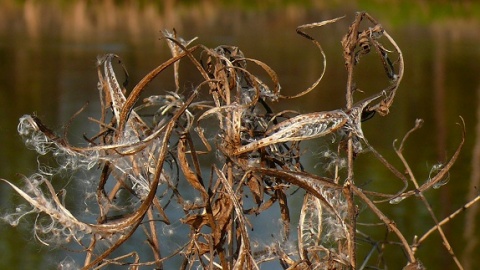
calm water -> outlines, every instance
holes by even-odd
[[[83,115],[98,115],[95,60],[97,56],[109,52],[120,55],[129,71],[131,84],[135,84],[146,73],[168,58],[167,44],[159,40],[159,30],[175,27],[180,35],[187,39],[199,36],[198,42],[213,47],[223,44],[237,45],[246,56],[259,59],[268,64],[277,72],[285,94],[298,92],[309,86],[321,72],[321,56],[312,44],[295,33],[296,26],[346,14],[347,18],[334,25],[311,31],[321,41],[327,55],[327,71],[324,79],[315,91],[304,97],[274,105],[278,110],[287,108],[308,112],[336,109],[344,106],[345,73],[339,40],[346,32],[356,10],[366,9],[381,22],[403,50],[406,66],[405,75],[390,114],[385,117],[375,117],[364,124],[364,131],[371,144],[403,172],[401,164],[394,155],[392,142],[403,137],[418,117],[425,120],[424,128],[413,134],[404,151],[419,181],[428,179],[430,168],[453,154],[462,136],[458,124],[460,114],[466,121],[467,139],[460,157],[450,174],[449,184],[438,190],[431,190],[426,194],[440,220],[467,202],[472,186],[480,183],[472,169],[480,167],[478,155],[473,162],[475,145],[480,143],[476,133],[480,66],[480,23],[478,7],[472,4],[447,7],[405,7],[398,4],[388,10],[368,2],[340,7],[332,7],[309,3],[302,5],[282,5],[271,7],[228,6],[221,8],[207,1],[194,5],[161,6],[126,4],[116,6],[109,1],[94,5],[80,1],[65,5],[56,4],[44,5],[27,2],[20,4],[4,0],[0,5],[0,151],[0,177],[20,182],[17,173],[29,175],[36,170],[36,155],[24,146],[16,131],[18,120],[23,114],[34,113],[58,131],[67,120],[89,100],[89,105]],[[36,269],[40,265],[50,266],[65,257],[64,253],[52,252],[33,239],[31,224],[24,223],[14,230],[2,222],[0,226],[0,268]],[[421,235],[434,224],[418,200],[410,199],[398,206],[382,205],[411,242],[415,234]],[[372,155],[366,154],[357,159],[356,176],[372,190],[393,191],[401,186]],[[457,217],[444,228],[455,252],[461,258],[468,243],[463,234],[467,224],[479,226],[480,216],[464,214]],[[429,269],[446,269],[454,266],[443,247],[439,237],[433,236],[417,253]],[[368,92],[385,87],[385,81],[378,78],[379,67],[368,64],[370,57],[356,75],[359,88]],[[1,213],[12,210],[14,204],[25,203],[4,184],[0,184]],[[164,75],[150,88],[150,94],[173,89],[173,79]],[[77,120],[72,127],[70,139],[80,141],[82,133],[92,131]],[[389,254],[388,262],[401,259],[403,254]],[[470,254],[479,254],[480,248],[478,244]],[[313,169],[316,160],[305,162]],[[480,266],[476,261],[471,270]],[[399,269],[393,263],[390,269]]]

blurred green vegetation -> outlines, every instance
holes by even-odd
[[[0,0],[0,11],[5,7],[12,7],[21,8],[27,4],[37,3],[47,6],[54,6],[61,9],[67,8],[80,2],[84,2],[88,6],[97,6],[104,2],[108,2],[118,8],[136,6],[140,8],[148,6],[154,6],[158,10],[163,10],[168,6],[174,6],[177,8],[194,8],[200,5],[208,5],[217,9],[234,8],[238,11],[265,11],[285,8],[290,6],[300,7],[307,10],[311,8],[332,9],[348,9],[364,10],[382,17],[389,17],[389,22],[395,25],[401,25],[415,23],[420,23],[424,24],[447,19],[469,19],[478,20],[480,17],[480,2],[472,0],[449,1],[445,0],[424,1],[408,0],[403,1],[399,0],[348,0],[344,1],[338,0],[326,0],[322,1],[308,0],[267,0],[263,1],[249,0],[175,0],[156,1],[142,0],[137,1],[125,0],[114,0],[98,1],[76,0],[71,1],[65,0]]]

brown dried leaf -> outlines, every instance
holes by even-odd
[[[231,216],[233,208],[233,204],[229,196],[224,193],[220,193],[218,198],[215,201],[212,207],[213,215],[215,219],[216,227],[213,233],[215,244],[216,246],[220,241],[226,234],[226,226],[231,222]]]
[[[263,198],[264,194],[263,189],[262,180],[258,178],[258,176],[252,174],[247,182],[247,186],[248,186],[253,196],[253,198],[256,204],[259,205],[263,202]]]
[[[208,224],[208,219],[206,215],[204,214],[197,214],[193,215],[190,215],[185,218],[181,219],[181,221],[182,223],[190,225],[192,227],[197,230],[202,229],[200,228],[207,224]]]
[[[209,197],[202,182],[200,177],[195,172],[191,170],[187,160],[186,153],[187,152],[186,145],[187,135],[183,135],[178,141],[177,152],[178,162],[183,173],[186,179],[192,187],[201,192],[202,196],[205,199]]]
[[[275,193],[279,201],[280,210],[281,214],[281,218],[283,222],[283,234],[284,239],[282,240],[286,241],[289,237],[290,233],[290,214],[287,199],[287,197],[284,190],[282,189],[277,189],[276,188]]]

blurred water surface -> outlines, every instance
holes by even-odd
[[[381,1],[365,1],[342,3],[328,0],[321,5],[312,0],[294,4],[281,1],[268,1],[257,4],[249,2],[207,1],[194,2],[170,1],[159,3],[127,1],[46,1],[0,1],[0,172],[0,177],[20,183],[18,174],[31,175],[37,167],[36,154],[25,148],[16,130],[18,119],[24,114],[36,113],[47,125],[58,130],[88,101],[88,106],[82,116],[94,116],[99,114],[97,84],[96,57],[106,53],[116,53],[121,57],[130,74],[130,86],[135,85],[147,72],[169,58],[169,52],[165,42],[159,39],[161,30],[174,28],[184,39],[199,38],[197,42],[212,47],[225,44],[238,46],[246,56],[259,59],[271,66],[278,73],[284,94],[298,93],[315,81],[322,69],[322,57],[314,45],[294,32],[298,25],[348,15],[345,19],[323,28],[310,31],[322,44],[327,55],[327,69],[324,79],[315,91],[301,98],[280,102],[274,106],[277,110],[289,108],[304,112],[322,111],[344,107],[345,72],[340,42],[357,10],[365,10],[381,22],[403,51],[405,59],[405,75],[390,114],[384,118],[376,116],[364,124],[364,131],[370,143],[397,167],[402,168],[392,149],[393,140],[402,138],[418,117],[425,120],[424,128],[412,135],[406,147],[405,154],[419,181],[426,181],[432,166],[446,161],[454,152],[461,139],[461,130],[457,124],[460,114],[466,121],[467,139],[460,157],[450,174],[450,183],[438,190],[431,190],[426,194],[438,218],[442,219],[466,203],[469,197],[478,194],[480,157],[475,150],[480,144],[477,112],[480,88],[480,6],[472,1],[430,4],[395,0],[388,6]],[[65,257],[65,252],[44,247],[34,239],[30,223],[24,222],[16,229],[4,224],[0,225],[0,268],[35,269],[52,267]],[[457,217],[444,228],[455,252],[472,269],[480,266],[478,261],[467,259],[480,252],[480,245],[473,245],[473,240],[480,237],[479,230],[465,238],[464,233],[479,225],[480,217],[474,208]],[[419,200],[411,198],[399,206],[381,205],[411,242],[415,234],[422,234],[434,225]],[[370,153],[357,158],[356,178],[370,189],[393,192],[402,186]],[[438,236],[433,236],[418,252],[428,269],[454,269],[453,265]],[[368,92],[377,91],[386,86],[379,66],[368,64],[374,58],[363,60],[356,75],[359,88]],[[0,184],[1,213],[14,209],[14,204],[24,203],[9,187]],[[169,72],[161,75],[149,89],[151,95],[175,89]],[[80,142],[83,133],[93,132],[86,121],[74,121],[70,134],[71,140]],[[403,254],[386,253],[391,261],[403,262]],[[309,149],[313,154],[320,153],[322,147],[310,142]],[[313,169],[317,162],[312,160],[305,163]],[[364,220],[374,220],[367,215]],[[188,66],[182,70],[188,74]]]

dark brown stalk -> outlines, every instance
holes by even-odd
[[[356,207],[354,202],[353,193],[351,189],[354,184],[354,178],[353,163],[354,155],[353,142],[352,138],[353,134],[350,130],[348,134],[347,149],[347,178],[345,182],[343,191],[347,200],[348,208],[349,239],[347,239],[347,247],[351,265],[354,270],[356,267],[355,237],[356,231],[356,220],[357,214]],[[346,110],[351,110],[353,103],[353,98],[354,88],[353,75],[355,60],[354,54],[357,43],[358,28],[365,13],[357,13],[355,20],[350,27],[348,34],[342,39],[342,44],[344,52],[345,65],[347,72],[346,97]]]

